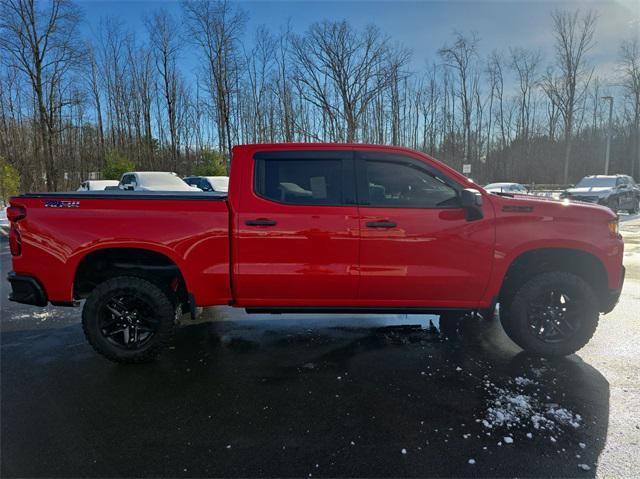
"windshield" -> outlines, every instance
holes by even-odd
[[[611,187],[615,186],[616,182],[616,177],[587,177],[579,181],[576,185],[576,187]]]
[[[490,189],[494,189],[498,190],[510,188],[512,184],[510,183],[493,183],[485,186],[484,188],[488,190]]]
[[[207,177],[207,179],[215,191],[226,192],[228,191],[229,178],[225,176],[219,176],[215,177]]]

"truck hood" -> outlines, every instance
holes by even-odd
[[[501,211],[511,213],[527,213],[536,215],[551,216],[561,218],[572,218],[586,221],[615,219],[616,215],[612,210],[607,207],[593,203],[581,202],[572,202],[567,199],[561,200],[545,197],[538,197],[527,195],[515,195],[511,197],[500,196],[496,197],[492,197],[497,213]]]
[[[566,193],[570,195],[579,195],[600,196],[605,196],[611,192],[612,188],[610,187],[579,187],[577,188],[571,188],[566,190]]]

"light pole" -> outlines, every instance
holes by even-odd
[[[609,100],[609,119],[608,124],[607,139],[605,157],[605,169],[604,174],[608,175],[610,159],[610,148],[612,132],[612,123],[613,101],[613,96],[603,96],[601,100]]]

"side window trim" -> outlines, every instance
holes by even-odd
[[[295,207],[354,207],[358,204],[355,183],[354,151],[346,149],[344,150],[289,150],[256,152],[253,157],[252,174],[252,193],[262,200],[283,205]],[[279,201],[265,196],[258,191],[257,184],[258,177],[256,160],[279,160],[283,161],[288,160],[341,160],[342,196],[342,201],[338,203],[312,204],[300,204],[283,201]]]
[[[416,159],[400,154],[390,154],[382,152],[368,152],[356,151],[355,158],[356,167],[355,169],[357,185],[358,206],[364,208],[386,208],[409,209],[460,209],[459,205],[431,206],[414,206],[398,205],[372,206],[369,202],[369,188],[367,182],[367,160],[376,161],[380,161],[402,165],[407,165],[422,171],[431,176],[441,181],[455,191],[458,196],[464,188],[456,182],[429,165]]]

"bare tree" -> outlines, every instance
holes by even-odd
[[[209,91],[215,106],[219,147],[229,157],[233,143],[232,128],[233,80],[239,67],[239,39],[244,30],[246,22],[246,16],[245,12],[226,0],[219,1],[199,0],[184,0],[183,7],[189,37],[200,49],[200,53],[204,57],[208,79]]]
[[[294,37],[292,44],[293,54],[296,62],[295,79],[303,87],[301,91],[305,99],[320,109],[336,127],[344,128],[344,135],[337,134],[335,139],[343,139],[347,141],[355,141],[360,122],[369,104],[379,92],[389,86],[407,60],[409,54],[405,51],[392,51],[388,44],[388,39],[382,35],[377,27],[369,26],[362,32],[357,32],[345,21],[333,22],[325,21],[313,24],[303,36]]]
[[[473,105],[473,74],[472,70],[477,56],[477,47],[479,40],[476,34],[472,33],[469,38],[459,33],[456,33],[453,45],[449,46],[445,45],[438,52],[447,66],[453,69],[458,74],[458,90],[457,94],[461,103],[461,110],[463,118],[463,134],[464,154],[464,160],[468,161],[472,151],[472,141],[471,128]]]
[[[171,160],[175,171],[178,167],[178,151],[177,114],[176,109],[178,89],[178,80],[177,63],[180,46],[179,29],[173,18],[164,10],[159,10],[146,20],[146,25],[155,61],[156,68],[160,76],[163,97],[166,109],[170,140]]]
[[[99,79],[98,78],[98,66],[96,56],[93,48],[89,47],[88,51],[89,71],[87,72],[88,80],[91,96],[93,100],[98,131],[99,139],[99,146],[101,154],[104,154],[105,145],[104,136],[103,114]]]
[[[552,14],[552,18],[555,41],[555,65],[557,72],[549,70],[543,81],[543,88],[553,104],[557,107],[563,120],[565,145],[563,182],[568,184],[569,176],[569,167],[573,142],[574,120],[587,88],[591,74],[586,68],[586,55],[592,47],[596,21],[596,15],[592,12],[581,15],[579,9],[574,12],[556,10]]]
[[[29,79],[35,100],[36,112],[42,145],[46,176],[47,189],[55,190],[58,179],[58,172],[54,148],[58,116],[65,106],[76,100],[70,96],[69,79],[68,75],[73,68],[77,67],[82,54],[78,47],[78,28],[80,17],[78,9],[69,0],[53,0],[47,3],[36,4],[35,0],[0,0],[0,48],[7,53],[14,65]]]
[[[540,61],[540,52],[528,50],[521,48],[510,48],[511,67],[516,74],[519,90],[519,113],[518,136],[527,141],[529,137],[532,119],[532,95],[538,82],[538,68]]]
[[[640,43],[637,36],[630,40],[624,41],[620,48],[621,59],[620,63],[622,76],[622,85],[625,90],[627,97],[631,100],[632,117],[633,119],[631,136],[634,137],[635,151],[635,161],[631,161],[631,174],[640,174]]]

